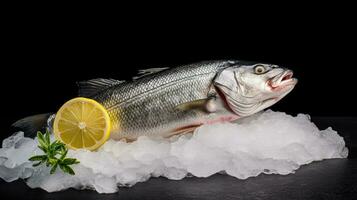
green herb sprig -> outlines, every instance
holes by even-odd
[[[28,159],[31,160],[29,161],[38,162],[33,164],[34,167],[38,166],[42,164],[46,164],[47,167],[51,166],[50,174],[54,173],[58,167],[64,172],[72,175],[76,174],[70,166],[71,165],[80,163],[77,159],[73,158],[66,158],[66,156],[68,152],[68,150],[65,145],[61,142],[57,140],[55,140],[52,144],[50,140],[50,134],[47,130],[45,134],[43,134],[39,131],[38,133],[37,131],[37,137],[39,142],[39,146],[38,147],[46,154],[42,155],[35,155]]]

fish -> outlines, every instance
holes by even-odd
[[[111,120],[112,128],[110,137],[115,140],[125,139],[129,141],[135,140],[141,136],[164,137],[190,133],[202,125],[234,121],[252,115],[273,105],[293,90],[298,81],[294,78],[292,70],[272,64],[256,63],[234,60],[219,60],[217,61],[206,61],[169,68],[156,68],[141,70],[138,76],[129,81],[100,78],[78,82],[79,96],[94,99],[105,107]],[[13,125],[17,127],[37,129],[28,122],[36,121],[36,126],[54,116],[43,114],[26,118]]]

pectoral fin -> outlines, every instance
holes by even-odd
[[[215,97],[211,96],[213,97],[209,97],[206,99],[201,99],[189,102],[187,102],[180,104],[176,106],[176,109],[181,111],[196,110],[202,110],[209,113],[217,111],[216,110],[215,102]]]

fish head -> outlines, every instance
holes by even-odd
[[[249,116],[273,105],[289,93],[297,83],[297,79],[293,77],[293,71],[276,65],[259,63],[255,64],[235,64],[223,69],[214,79],[214,84],[219,94],[223,98],[230,109],[236,114],[240,116]]]

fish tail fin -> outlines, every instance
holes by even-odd
[[[54,113],[44,113],[46,114],[41,114],[30,116],[24,118],[19,120],[12,124],[12,127],[18,130],[19,130],[23,131],[25,136],[28,137],[34,138],[36,135],[37,131],[45,131],[48,125],[51,129],[52,124],[50,124],[53,120],[51,115],[55,116],[52,114]]]

